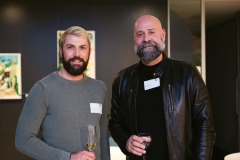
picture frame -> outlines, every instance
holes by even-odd
[[[21,61],[21,54],[19,53],[0,53],[0,100],[13,99],[22,99],[22,80]]]
[[[89,60],[87,68],[85,72],[86,75],[90,77],[95,79],[96,77],[96,60],[95,56],[96,58],[95,41],[95,31],[91,30],[88,30],[87,32],[89,36],[91,43],[91,48]],[[62,66],[61,57],[60,59],[59,50],[59,40],[62,35],[64,32],[64,30],[57,30],[57,70],[60,70]]]

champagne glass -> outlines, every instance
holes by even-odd
[[[139,133],[138,136],[141,137],[151,138],[151,135],[148,133]],[[150,142],[144,141],[143,144],[145,146],[145,150],[147,150],[150,146],[152,140],[152,138]],[[142,156],[143,160],[147,159],[146,158],[146,154],[143,154]]]
[[[92,125],[88,125],[87,128],[88,126],[88,131],[87,135],[86,146],[88,150],[88,151],[93,152],[96,146],[97,135],[96,130],[96,126]]]

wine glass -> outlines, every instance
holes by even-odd
[[[147,150],[150,146],[152,139],[150,134],[148,133],[139,133],[138,136],[140,137],[144,137],[151,138],[151,141],[150,142],[144,141],[143,144],[145,146],[145,150]],[[143,154],[142,156],[143,160],[145,160],[146,156],[146,154]]]
[[[92,125],[88,125],[87,128],[88,126],[88,131],[87,135],[86,146],[88,150],[88,151],[93,152],[96,146],[97,135],[96,130],[96,126]]]

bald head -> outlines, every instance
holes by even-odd
[[[141,28],[150,28],[148,29],[154,28],[162,30],[162,26],[160,20],[157,18],[151,15],[146,15],[139,17],[136,21],[134,27],[134,33],[135,33],[139,30],[141,30]]]
[[[136,20],[134,27],[134,37],[135,45],[137,45],[137,46],[144,41],[146,41],[145,42],[150,40],[154,41],[158,43],[165,42],[165,38],[166,34],[165,30],[163,29],[161,23],[159,19],[151,15],[144,15],[140,17]]]

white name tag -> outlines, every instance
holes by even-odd
[[[90,103],[90,109],[91,113],[97,113],[102,114],[102,104],[98,103]]]
[[[156,79],[152,79],[150,80],[144,81],[144,90],[147,90],[161,86],[160,85],[160,79],[158,78],[154,78]]]

